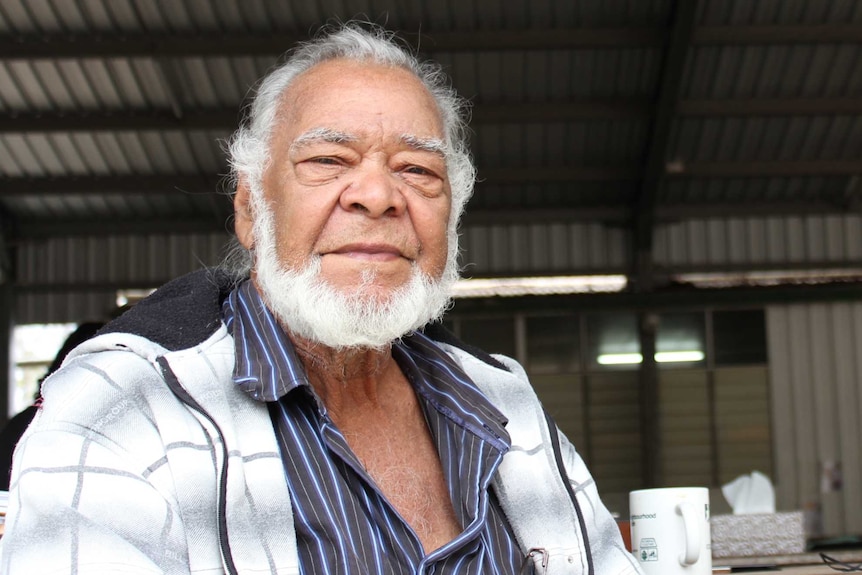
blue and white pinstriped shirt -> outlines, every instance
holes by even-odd
[[[300,563],[304,574],[348,575],[432,573],[436,575],[518,573],[524,561],[508,523],[488,485],[510,444],[504,418],[442,350],[422,334],[414,334],[393,345],[394,357],[416,391],[438,451],[452,501],[463,530],[455,540],[426,556],[417,536],[376,487],[314,394],[290,341],[267,308],[249,280],[233,291],[223,304],[224,319],[236,342],[235,382],[257,400],[268,402],[280,447],[293,507]]]

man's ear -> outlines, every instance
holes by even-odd
[[[253,216],[251,204],[251,191],[245,176],[240,176],[237,183],[237,186],[233,201],[234,205],[235,233],[240,244],[247,249],[252,249],[253,243]]]

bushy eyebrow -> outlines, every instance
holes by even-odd
[[[329,128],[323,127],[317,127],[299,135],[292,143],[290,147],[290,152],[292,153],[307,146],[317,143],[331,143],[340,144],[358,141],[357,136]]]
[[[403,134],[401,138],[402,143],[415,150],[429,152],[436,154],[445,159],[446,155],[446,147],[442,139],[436,138],[424,138],[409,134]]]
[[[359,137],[355,135],[325,127],[318,127],[307,131],[297,137],[290,146],[290,152],[292,153],[310,145],[322,143],[342,144],[359,141]],[[442,139],[436,138],[425,138],[409,134],[404,134],[399,138],[403,144],[414,150],[434,153],[442,158],[446,158],[446,146]]]

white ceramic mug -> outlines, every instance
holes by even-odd
[[[631,492],[629,498],[632,551],[646,575],[711,575],[712,569],[710,531],[709,490],[704,487],[678,487],[639,490]]]

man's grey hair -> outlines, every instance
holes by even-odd
[[[227,150],[233,190],[239,178],[246,179],[252,191],[262,190],[261,181],[270,161],[270,140],[282,110],[283,96],[295,79],[318,64],[337,59],[346,59],[400,68],[410,72],[424,85],[436,103],[444,131],[445,156],[452,197],[452,204],[449,222],[449,258],[458,258],[457,229],[461,214],[472,193],[476,172],[468,147],[467,104],[455,91],[439,64],[420,60],[398,42],[394,34],[378,26],[366,23],[349,22],[334,28],[324,29],[319,37],[300,45],[289,53],[289,57],[261,80],[247,109],[245,120],[229,141]],[[240,246],[234,248],[223,265],[236,276],[246,276],[252,267],[252,255]]]

